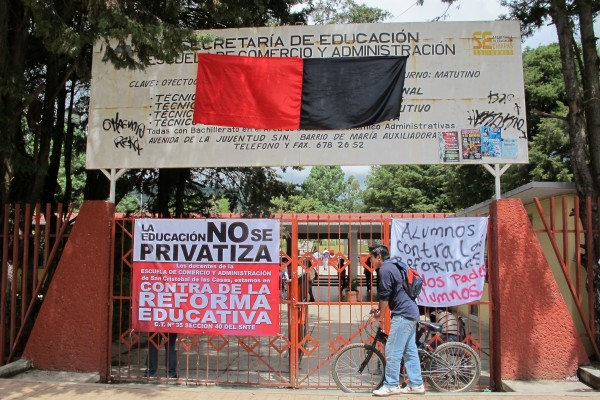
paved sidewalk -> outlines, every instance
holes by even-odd
[[[10,379],[0,379],[0,399],[5,400],[29,399],[76,400],[92,399],[111,400],[198,400],[310,400],[319,398],[327,400],[341,400],[373,398],[370,394],[352,395],[334,389],[306,390],[242,387],[198,386],[187,386],[183,383],[155,384],[109,384],[91,383],[84,381],[90,378],[90,374],[69,374],[63,373],[47,373],[43,376],[34,374],[22,374]],[[600,393],[579,382],[555,381],[531,382],[513,382],[513,392],[494,393],[490,392],[472,392],[461,394],[442,393],[430,391],[423,397],[414,395],[408,397],[449,400],[468,399],[499,399],[503,400],[552,399],[564,398],[573,399],[581,399],[600,398]],[[402,396],[392,396],[397,398]]]

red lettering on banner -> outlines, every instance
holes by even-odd
[[[448,276],[453,280],[455,285],[457,285],[460,283],[467,283],[472,282],[485,277],[485,267],[483,266],[477,270],[472,270],[466,274],[452,274]]]
[[[436,287],[441,288],[445,287],[446,284],[442,277],[438,276],[433,277],[424,275],[422,275],[424,282],[424,286],[433,288]]]
[[[427,288],[424,286],[418,298],[418,303],[424,302],[443,305],[461,300],[461,304],[465,304],[471,301],[475,301],[480,299],[483,293],[484,292],[478,290],[476,284],[472,284],[467,287],[463,287],[458,290],[453,290],[437,293],[428,292]]]

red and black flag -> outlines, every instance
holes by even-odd
[[[195,105],[193,122],[201,124],[261,129],[316,130],[351,129],[397,118],[400,113],[407,57],[310,58],[312,59],[232,56],[208,54],[199,54]]]

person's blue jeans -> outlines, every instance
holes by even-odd
[[[386,364],[384,385],[388,387],[395,387],[399,386],[400,369],[402,357],[404,356],[404,362],[409,386],[418,386],[423,384],[419,357],[416,342],[416,327],[417,321],[412,321],[400,316],[393,316],[389,334],[385,348]]]
[[[165,345],[166,349],[166,367],[168,371],[168,377],[173,378],[177,378],[177,360],[176,345],[177,333],[167,333],[168,340]],[[158,349],[151,343],[148,344],[148,365],[147,376],[152,377],[157,377]],[[154,340],[157,341],[162,340],[159,333]]]

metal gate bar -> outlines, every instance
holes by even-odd
[[[10,205],[5,203],[2,209],[2,230],[0,234],[1,245],[0,292],[0,367],[20,357],[55,268],[69,233],[71,210],[64,214],[62,204],[54,205],[48,204],[44,207],[40,204]]]
[[[578,315],[585,329],[588,338],[593,348],[596,358],[600,358],[600,351],[595,339],[594,296],[589,294],[595,293],[593,273],[595,259],[593,241],[593,236],[598,233],[599,221],[594,225],[592,210],[592,200],[588,197],[585,201],[587,218],[582,225],[580,220],[580,202],[578,196],[572,197],[572,205],[565,195],[561,199],[560,216],[560,225],[556,220],[557,207],[555,198],[549,199],[549,205],[547,213],[540,200],[536,198],[535,203],[539,216],[543,224],[543,229],[536,229],[535,232],[548,238],[554,252],[555,260],[559,263],[560,269],[569,289],[569,293],[577,309]],[[584,310],[584,291],[587,291],[588,307],[587,316]],[[587,262],[582,264],[582,250],[587,255]],[[571,255],[570,242],[574,242],[574,247],[575,256]],[[585,238],[586,245],[585,250],[581,244],[581,238]],[[586,273],[586,280],[581,278],[581,273]],[[550,221],[548,221],[546,214],[550,214]],[[572,278],[571,274],[575,274],[575,279]],[[600,207],[600,201],[595,207]],[[588,229],[583,229],[584,224]],[[559,243],[562,242],[562,249]]]

